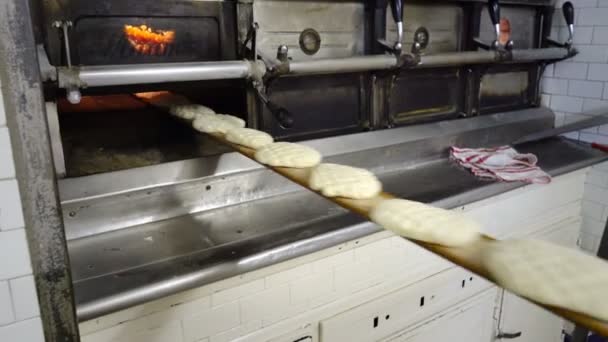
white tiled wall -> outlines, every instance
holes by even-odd
[[[570,60],[558,63],[553,67],[547,68],[542,82],[543,104],[548,106],[556,112],[558,125],[569,123],[586,117],[581,113],[604,108],[608,113],[608,0],[570,0],[575,8],[575,27],[574,46],[580,51],[579,55]],[[585,190],[585,200],[583,204],[584,225],[580,238],[580,246],[589,251],[597,250],[608,212],[608,166],[600,165],[591,169]],[[608,126],[602,126],[568,134],[568,137],[588,142],[608,143]],[[556,10],[553,31],[558,33],[555,37],[560,41],[565,41],[567,33],[560,11]],[[557,6],[561,7],[563,1],[558,1]]]
[[[4,101],[2,95],[2,82],[0,82],[0,341],[38,342],[44,340],[38,305],[38,301],[33,278],[25,232],[19,192],[15,174],[14,164],[4,108]]]

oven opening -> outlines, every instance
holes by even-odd
[[[58,119],[65,164],[66,177],[76,177],[141,167],[175,161],[225,153],[228,149],[193,129],[190,123],[170,115],[167,110],[150,105],[145,99],[145,95],[150,93],[129,89],[129,92],[94,94],[83,94],[82,101],[78,104],[70,104],[64,97],[57,100]],[[246,120],[244,92],[235,93],[235,89],[201,87],[193,85],[184,89],[169,89],[168,92],[183,95],[191,102],[208,106],[220,113],[230,113]]]

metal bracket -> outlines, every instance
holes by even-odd
[[[70,48],[69,34],[69,30],[73,25],[71,21],[67,20],[68,21],[56,21],[52,24],[54,28],[61,29],[63,35],[64,47],[66,57],[67,67],[68,69],[72,69],[71,53]],[[80,103],[82,95],[81,95],[78,83],[73,83],[75,84],[70,84],[65,87],[66,91],[67,99],[70,103],[75,104]]]

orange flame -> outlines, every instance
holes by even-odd
[[[149,55],[160,55],[164,54],[168,46],[174,42],[175,32],[171,30],[153,30],[152,28],[145,25],[136,26],[128,25],[124,25],[124,33],[131,46],[139,53]]]

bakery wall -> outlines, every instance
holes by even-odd
[[[603,108],[608,111],[608,0],[570,0],[575,8],[575,26],[574,45],[580,53],[572,59],[548,67],[542,81],[542,104],[554,110],[558,126],[587,117],[583,113]],[[608,212],[608,166],[604,164],[592,168],[586,183],[583,210],[584,221],[579,243],[582,248],[593,252],[597,250]],[[567,134],[571,138],[582,141],[608,144],[608,125]],[[556,10],[552,32],[559,41],[565,41],[568,33],[560,11]],[[563,0],[559,0],[556,6],[560,8]]]
[[[30,262],[30,256],[26,238],[20,198],[15,171],[11,145],[4,107],[4,100],[2,92],[2,84],[6,84],[7,80],[0,79],[0,341],[19,341],[36,342],[44,340],[35,285]],[[3,58],[3,52],[0,48],[0,58]]]

